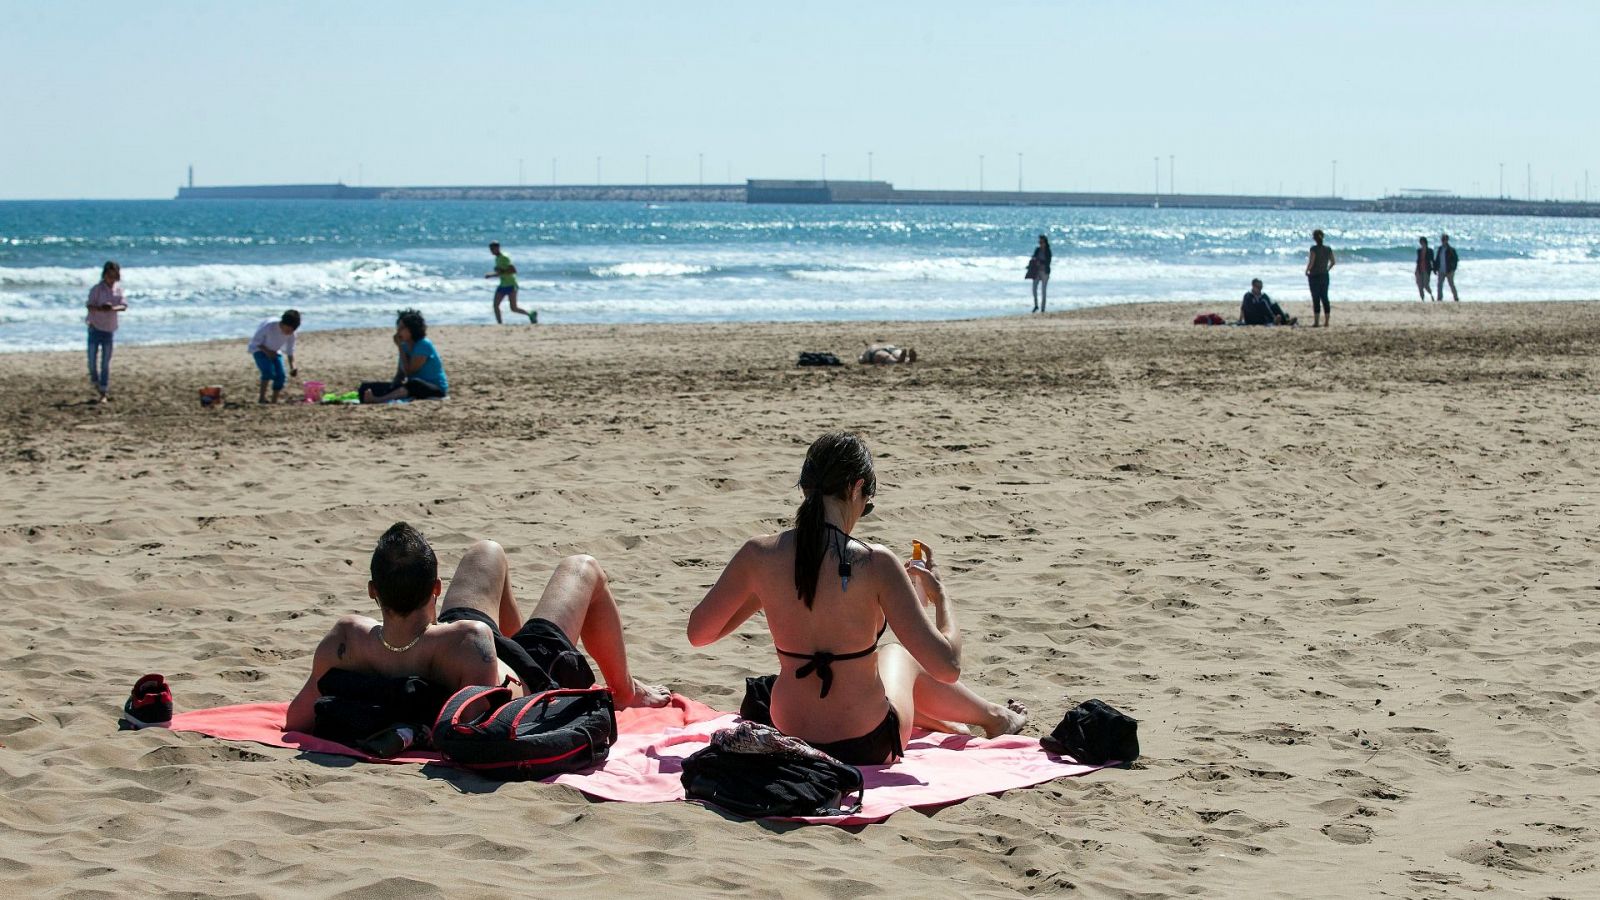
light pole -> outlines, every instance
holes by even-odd
[[[1504,178],[1504,162],[1499,162],[1499,199],[1505,199]]]

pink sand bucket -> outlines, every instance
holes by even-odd
[[[324,394],[325,384],[319,381],[306,381],[303,383],[304,393],[304,399],[306,403],[316,404],[321,402]]]

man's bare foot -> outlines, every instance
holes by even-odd
[[[613,693],[618,707],[647,707],[656,708],[668,705],[671,699],[671,691],[663,686],[648,684],[633,677],[631,689],[626,695],[620,690],[613,688]]]
[[[1015,734],[1020,732],[1028,720],[1029,711],[1025,705],[1016,700],[1008,700],[1005,707],[999,707],[997,716],[993,722],[982,726],[988,738],[992,738],[1008,734]]]

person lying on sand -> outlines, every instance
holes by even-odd
[[[422,534],[402,521],[383,533],[372,556],[368,594],[379,603],[382,622],[357,614],[342,616],[317,646],[309,679],[288,708],[286,730],[311,731],[320,678],[334,667],[395,678],[418,676],[452,691],[471,685],[510,684],[520,695],[540,688],[548,672],[567,687],[569,679],[593,684],[593,675],[573,642],[579,638],[598,665],[619,706],[664,706],[670,698],[667,689],[635,679],[628,667],[619,611],[600,565],[590,556],[570,556],[559,562],[530,618],[524,622],[512,593],[507,557],[499,544],[485,540],[472,545],[459,563],[439,614],[435,615],[441,588],[436,557]]]
[[[912,348],[899,348],[891,344],[872,344],[862,351],[857,360],[863,364],[885,364],[914,363],[917,358],[917,352]]]
[[[951,731],[950,723],[974,725],[990,736],[1018,732],[1026,722],[1027,709],[1016,702],[1002,707],[979,696],[960,681],[961,638],[937,568],[930,558],[902,564],[890,550],[852,538],[849,532],[872,508],[877,484],[869,451],[858,436],[834,431],[812,443],[799,479],[804,498],[793,529],[747,540],[690,617],[687,630],[690,643],[700,648],[727,636],[758,611],[763,611],[781,663],[772,691],[771,712],[774,726],[851,765],[876,765],[900,758],[913,725]],[[892,625],[901,644],[878,645],[884,631]]]

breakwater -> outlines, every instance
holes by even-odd
[[[935,190],[902,190],[885,181],[840,181],[753,179],[742,184],[684,185],[588,185],[379,187],[321,184],[180,187],[178,200],[458,200],[793,204],[851,204],[905,206],[973,206],[1289,210],[1448,215],[1507,215],[1600,218],[1600,203],[1569,201],[1529,201],[1506,198],[1393,196],[1374,199],[1259,195],[1163,194],[1144,192],[1071,192]]]

